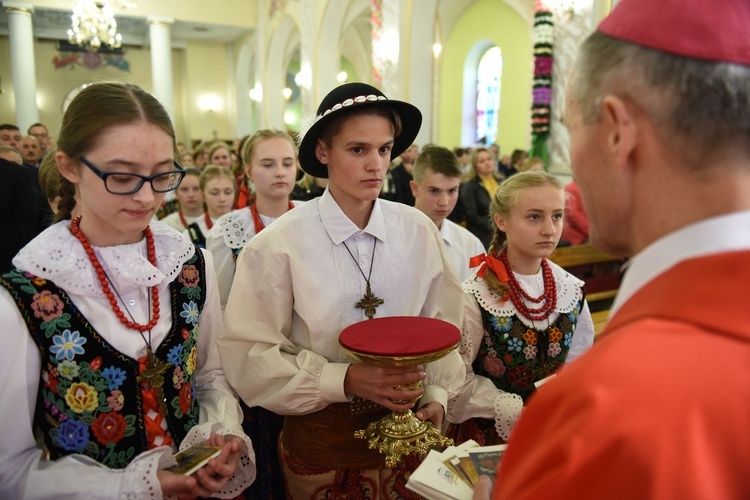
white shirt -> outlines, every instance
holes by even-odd
[[[448,219],[444,219],[441,226],[440,230],[449,258],[452,263],[460,281],[463,281],[473,274],[475,268],[469,267],[469,260],[476,255],[480,255],[485,253],[485,248],[479,239],[473,234],[466,229]]]
[[[406,205],[380,200],[375,201],[368,224],[362,231],[347,218],[327,189],[322,196],[288,212],[247,244],[239,255],[235,279],[225,312],[226,333],[218,341],[227,378],[249,406],[259,405],[280,414],[307,414],[321,409],[332,403],[348,401],[343,385],[346,372],[353,359],[338,346],[338,335],[347,326],[367,319],[363,310],[354,306],[365,294],[366,284],[362,274],[371,275],[371,292],[385,301],[377,308],[376,317],[397,316],[422,316],[442,319],[459,326],[462,312],[462,290],[447,258],[436,225],[420,211]],[[446,404],[447,397],[459,389],[463,381],[462,362],[456,350],[438,362],[428,364],[424,400]]]
[[[233,211],[220,217],[206,236],[206,249],[213,254],[214,262],[219,288],[220,299],[222,310],[226,307],[233,281],[236,267],[233,251],[244,247],[255,235],[255,227],[252,213],[248,207]],[[277,219],[258,213],[261,220],[266,228]],[[298,201],[292,201],[295,207],[304,202]]]
[[[495,316],[510,317],[517,313],[511,300],[499,301],[496,293],[489,290],[484,281],[471,278],[462,283],[466,292],[464,323],[462,327],[462,339],[461,354],[464,361],[466,374],[465,385],[458,397],[450,401],[448,415],[449,421],[459,423],[471,418],[487,418],[495,420],[495,427],[499,436],[507,440],[521,412],[523,401],[520,396],[499,390],[489,378],[474,374],[472,364],[476,358],[485,333],[481,312],[483,308]],[[538,330],[545,330],[563,314],[570,313],[577,308],[582,296],[583,282],[552,262],[549,262],[556,284],[557,300],[555,309],[549,317],[542,321],[535,321],[520,315],[516,316],[523,323]],[[566,362],[571,362],[591,348],[595,332],[588,305],[585,301],[577,320]],[[542,268],[534,275],[514,274],[519,284],[530,296],[538,297],[545,291]],[[529,307],[539,306],[526,301]]]
[[[703,220],[684,227],[662,237],[649,245],[631,259],[627,265],[627,269],[610,312],[610,318],[639,290],[656,277],[684,260],[713,254],[750,249],[750,211],[740,211]]]
[[[5,288],[0,287],[0,337],[3,347],[0,351],[0,421],[2,426],[3,444],[0,448],[0,498],[147,498],[150,486],[156,494],[154,498],[162,498],[155,471],[170,464],[173,450],[165,446],[137,455],[124,470],[112,470],[82,455],[73,454],[56,461],[40,460],[42,454],[32,433],[33,418],[41,369],[40,354],[12,297]],[[64,291],[101,337],[126,356],[136,359],[146,353],[146,344],[138,331],[127,329],[115,316],[81,244],[70,232],[68,221],[52,225],[19,252],[13,262],[16,267],[52,281]],[[145,239],[137,243],[112,247],[94,247],[99,260],[137,323],[149,322],[150,291],[141,284],[148,278],[158,285],[161,306],[160,319],[151,332],[151,345],[155,351],[168,333],[172,325],[170,283],[179,277],[183,263],[194,255],[194,246],[177,232],[160,222],[151,222],[157,253],[157,268],[147,261]],[[224,376],[215,342],[223,327],[210,253],[204,252],[206,259],[206,302],[199,320],[200,334],[197,338],[198,364],[195,377],[200,410],[200,424],[190,430],[180,447],[204,442],[211,433],[240,435],[245,441],[246,466],[239,466],[235,477],[223,490],[229,492],[244,482],[248,484],[255,478],[254,452],[241,427],[242,415],[238,402]]]

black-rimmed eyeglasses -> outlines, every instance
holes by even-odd
[[[103,180],[106,190],[110,193],[118,195],[126,195],[135,193],[140,190],[145,182],[149,182],[154,192],[164,193],[175,190],[181,182],[185,174],[185,169],[176,162],[173,163],[176,170],[174,170],[149,176],[145,176],[137,174],[120,172],[103,172],[83,157],[79,157],[80,161],[90,169]]]

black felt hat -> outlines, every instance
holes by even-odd
[[[331,120],[355,109],[367,106],[380,106],[385,105],[391,108],[400,115],[402,126],[401,133],[395,138],[391,153],[391,159],[397,157],[412,145],[420,129],[422,121],[422,115],[418,108],[406,102],[387,99],[381,91],[367,84],[361,83],[346,83],[335,88],[323,99],[316,113],[315,121],[305,133],[299,148],[299,157],[300,165],[305,172],[315,177],[328,178],[328,171],[327,166],[318,160],[315,153],[316,146],[321,133]]]

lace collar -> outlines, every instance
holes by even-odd
[[[155,268],[147,260],[145,238],[136,243],[109,247],[93,247],[109,278],[120,293],[125,293],[134,289],[155,284],[162,288],[168,286],[179,274],[184,263],[194,255],[195,248],[188,238],[162,222],[152,221],[150,225],[154,236],[157,264]],[[21,250],[13,260],[13,265],[22,270],[53,282],[69,293],[97,297],[103,296],[100,283],[92,265],[81,244],[69,231],[70,221],[62,221],[45,230]]]
[[[557,304],[554,312],[561,313],[567,313],[573,311],[582,298],[584,282],[553,263],[549,262],[555,280],[557,295]],[[503,301],[496,292],[489,290],[482,278],[477,277],[475,273],[463,282],[463,288],[466,293],[473,294],[481,307],[493,315],[501,317],[509,317],[515,315],[516,311],[510,299]],[[542,268],[533,276],[525,276],[514,273],[524,290],[532,296],[538,296],[543,286]],[[529,320],[520,315],[518,317],[525,323],[529,323]],[[536,281],[536,285],[532,284]]]
[[[217,220],[213,229],[223,240],[227,247],[234,249],[243,248],[255,235],[255,229],[252,214],[249,208],[243,208],[228,213],[222,216]]]

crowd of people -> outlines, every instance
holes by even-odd
[[[266,128],[238,141],[202,143],[192,149],[177,141],[169,115],[154,97],[133,84],[103,82],[88,86],[72,100],[54,141],[45,125],[33,124],[24,138],[14,125],[0,125],[0,165],[6,176],[2,225],[0,416],[6,440],[0,450],[0,498],[420,498],[404,486],[420,459],[412,455],[393,467],[353,433],[390,411],[410,409],[459,443],[471,439],[482,445],[509,443],[494,486],[485,477],[477,485],[474,498],[742,498],[750,486],[743,471],[748,464],[746,417],[748,327],[741,316],[749,237],[750,42],[738,35],[737,15],[750,20],[747,4],[692,0],[669,36],[647,27],[674,14],[667,1],[645,19],[644,0],[624,0],[584,43],[565,96],[575,182],[565,185],[521,149],[501,158],[498,146],[458,148],[413,144],[423,123],[419,109],[363,83],[340,84],[321,101],[314,121],[294,139],[286,132]],[[356,360],[339,345],[338,334],[348,326],[376,318],[439,318],[461,329],[460,348],[426,365],[388,367]],[[590,241],[613,255],[631,257],[609,326],[596,345],[584,282],[547,259],[560,243],[585,243]],[[172,471],[176,453],[195,445],[215,447],[217,454],[189,476]],[[708,23],[700,46],[686,42],[689,23]],[[684,93],[687,80],[696,92]]]

